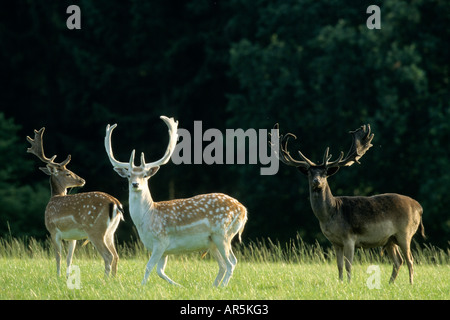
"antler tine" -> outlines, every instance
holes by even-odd
[[[329,147],[327,147],[324,154],[323,161],[321,165],[324,166],[326,166],[329,160],[331,159],[332,155],[329,155]]]
[[[329,161],[332,157],[332,155],[329,156],[326,162],[324,160],[324,164],[321,165],[324,165],[326,167],[331,167],[343,160],[344,154],[344,152],[342,151],[341,150],[340,155],[335,161],[329,162]]]
[[[282,160],[280,159],[279,150],[280,149],[279,146],[280,139],[279,132],[279,125],[280,124],[276,123],[273,128],[273,130],[276,130],[276,134],[274,138],[278,143],[277,147],[272,141],[273,139],[271,132],[267,133],[270,138],[268,141],[268,144],[270,148],[271,148],[278,160]]]
[[[291,156],[287,146],[290,137],[297,139],[295,135],[291,133],[287,133],[286,135],[279,135],[279,124],[277,123],[274,127],[277,131],[277,136],[275,137],[279,142],[279,150],[274,150],[276,155],[279,159],[281,161],[285,164],[290,166],[301,167],[309,168],[315,164],[307,158],[299,150],[298,152],[303,161],[296,160]],[[271,147],[274,148],[274,143],[270,142]]]
[[[130,164],[130,163],[121,162],[116,160],[113,153],[112,148],[111,139],[112,131],[117,127],[117,123],[111,126],[108,124],[106,128],[106,133],[104,143],[107,155],[113,167],[122,168],[129,168]],[[133,160],[134,158],[134,152],[133,155]]]
[[[69,154],[66,159],[62,162],[58,164],[60,167],[65,167],[71,160],[71,155]]]
[[[278,159],[284,163],[288,165],[290,165],[289,160],[286,156],[286,152],[289,156],[289,152],[287,150],[287,141],[291,135],[296,139],[295,135],[289,133],[285,136],[279,134],[279,125],[277,122],[272,129],[276,132],[274,136],[273,137],[271,133],[269,133],[270,139],[268,142],[269,145]],[[273,140],[277,142],[277,144],[274,143]],[[285,143],[284,148],[283,147],[283,142]]]
[[[34,139],[28,136],[26,137],[27,141],[31,144],[31,147],[27,148],[27,152],[33,154],[39,158],[42,162],[49,164],[53,164],[56,157],[56,155],[50,158],[47,158],[44,153],[43,146],[43,134],[45,130],[45,127],[43,127],[38,131],[39,130],[34,130],[35,135]]]
[[[345,158],[343,160],[343,151],[339,158],[335,161],[327,163],[327,167],[342,166],[350,166],[356,163],[360,164],[359,159],[373,146],[371,142],[374,137],[373,132],[371,135],[371,129],[369,124],[363,126],[353,131],[348,132],[352,135],[352,143],[350,148]]]
[[[34,139],[33,139],[28,136],[26,137],[28,142],[31,144],[31,148],[27,148],[27,152],[33,154],[38,157],[41,161],[49,165],[57,166],[62,167],[66,166],[70,161],[71,159],[71,155],[68,155],[68,156],[63,162],[59,163],[54,162],[54,161],[57,156],[57,155],[52,156],[51,158],[47,158],[44,153],[43,144],[43,134],[45,130],[45,127],[42,127],[39,131],[35,130],[34,129],[35,135]]]
[[[144,168],[145,170],[145,165],[146,165],[145,161],[145,157],[144,152],[141,152],[141,168]]]
[[[178,125],[178,121],[175,121],[173,117],[169,118],[165,116],[159,116],[165,123],[168,128],[169,136],[169,143],[167,147],[166,151],[163,157],[157,161],[146,164],[144,158],[143,154],[141,154],[141,167],[148,169],[166,164],[170,159],[175,149],[177,142],[178,138],[177,129]]]

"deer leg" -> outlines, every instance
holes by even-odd
[[[55,255],[57,272],[57,274],[58,278],[61,274],[60,267],[61,269],[61,258],[62,244],[62,240],[56,235],[51,235],[52,243],[53,241]]]
[[[355,245],[354,247],[354,242],[350,241],[350,242],[344,244],[344,246],[343,250],[345,266],[347,273],[348,282],[352,281],[351,280],[351,270],[354,253]]]
[[[108,233],[105,237],[105,243],[107,247],[111,253],[113,257],[112,258],[111,268],[112,276],[115,276],[117,272],[119,257],[115,248],[114,241],[114,233]]]
[[[392,283],[394,282],[398,274],[400,268],[403,262],[403,260],[400,253],[397,245],[392,242],[390,242],[386,247],[387,252],[389,256],[393,263],[393,269],[391,277],[389,282]]]
[[[413,268],[413,259],[410,248],[410,239],[407,239],[407,237],[405,237],[399,241],[399,239],[397,239],[398,242],[403,254],[405,257],[406,261],[409,271],[409,276],[410,284],[413,284],[414,269]]]
[[[216,287],[218,287],[222,280],[225,274],[226,270],[226,266],[225,262],[217,248],[214,247],[214,248],[210,250],[210,252],[217,262],[219,267],[219,271],[218,274],[215,279],[213,285]]]
[[[342,281],[343,281],[343,268],[344,262],[343,247],[336,245],[334,245],[336,256],[338,269],[339,275],[339,280]]]
[[[212,239],[225,263],[226,269],[226,273],[224,278],[221,284],[223,287],[227,286],[230,279],[232,275],[234,270],[234,266],[232,262],[230,260],[230,244],[226,242],[226,240],[222,237],[217,236],[213,236]]]
[[[233,265],[233,267],[235,267],[237,263],[237,259],[231,247],[231,243],[228,244],[228,245],[230,249],[229,250],[229,257],[230,261]]]
[[[109,275],[111,271],[111,266],[113,259],[113,254],[111,253],[104,240],[103,237],[89,237],[89,239],[95,247],[97,249],[104,260],[105,264],[105,276],[109,276]]]
[[[66,275],[67,277],[71,274],[69,274],[70,268],[72,261],[73,256],[76,245],[76,240],[70,240],[67,242],[69,242],[67,258],[66,263],[67,261],[67,266]]]
[[[106,232],[105,237],[105,242],[110,252],[112,253],[113,257],[111,268],[112,270],[112,275],[115,276],[117,272],[119,257],[116,250],[114,243],[114,235],[120,221],[120,216],[116,216],[110,224]]]
[[[153,248],[152,253],[148,262],[146,266],[145,273],[142,283],[143,286],[147,283],[150,273],[155,266],[161,259],[162,258],[165,251],[166,247],[161,245],[154,245]]]
[[[181,286],[181,285],[172,280],[165,274],[164,270],[167,263],[168,256],[167,255],[163,255],[161,259],[158,262],[156,268],[157,273],[160,277],[168,282],[173,285],[182,287]]]

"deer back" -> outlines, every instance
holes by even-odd
[[[368,197],[360,196],[347,196],[335,197],[336,201],[336,209],[344,222],[348,225],[352,233],[358,235],[367,233],[372,226],[386,222],[390,223],[392,227],[398,230],[404,229],[411,222],[420,221],[423,210],[420,204],[415,200],[407,196],[391,193],[386,193]]]
[[[47,206],[45,214],[45,221],[47,229],[53,233],[56,229],[62,232],[69,232],[69,230],[78,230],[80,234],[85,233],[89,230],[97,228],[104,231],[108,227],[111,221],[116,218],[118,209],[122,219],[123,209],[121,203],[115,198],[103,192],[88,192],[79,194],[60,196],[55,196],[51,198]]]
[[[232,224],[245,218],[244,213],[247,209],[235,199],[227,195],[219,193],[209,194],[200,195],[190,198],[158,202],[154,204],[154,226],[160,235],[168,235],[172,233],[186,232],[192,232],[204,230],[220,233],[225,235],[232,231]]]

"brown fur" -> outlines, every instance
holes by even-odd
[[[45,215],[45,225],[50,234],[54,246],[58,277],[60,273],[60,265],[62,245],[62,240],[69,240],[69,246],[67,261],[68,273],[76,244],[76,240],[88,238],[94,245],[102,256],[105,262],[105,274],[109,275],[111,268],[114,276],[117,270],[118,255],[115,249],[113,236],[119,222],[123,217],[123,208],[119,201],[106,193],[98,192],[93,192],[71,195],[67,195],[67,188],[84,186],[85,180],[66,168],[71,159],[70,155],[61,163],[54,162],[56,155],[50,158],[45,156],[43,145],[43,135],[46,127],[42,127],[39,131],[35,130],[34,140],[27,135],[27,140],[31,146],[26,152],[33,154],[47,165],[39,170],[50,176],[51,198],[46,208]]]
[[[121,203],[115,198],[108,194],[101,192],[90,192],[71,195],[53,195],[50,200],[46,208],[45,215],[45,225],[51,236],[52,241],[54,245],[57,268],[57,274],[60,275],[61,246],[61,241],[66,240],[70,242],[67,259],[67,266],[70,266],[73,254],[76,244],[76,240],[87,239],[91,241],[105,261],[105,275],[116,274],[119,257],[115,248],[113,236],[116,226],[110,226],[114,219],[123,219],[123,209]],[[53,182],[56,177],[52,176],[52,190],[56,191],[55,184],[61,184],[61,180],[57,183]],[[59,175],[60,179],[65,175]]]
[[[342,281],[344,259],[349,281],[351,277],[351,266],[355,247],[369,248],[381,246],[385,247],[394,264],[393,272],[390,281],[393,282],[403,261],[399,253],[398,246],[400,246],[408,265],[410,276],[410,283],[413,284],[413,261],[410,249],[411,239],[420,226],[420,233],[425,237],[422,219],[423,209],[417,201],[407,196],[392,193],[376,195],[371,197],[349,196],[334,197],[328,185],[326,171],[315,168],[309,168],[308,174],[311,204],[313,211],[320,223],[321,230],[334,246],[338,261],[339,276]]]
[[[341,152],[339,157],[332,162],[328,147],[326,148],[321,165],[314,163],[298,151],[301,160],[297,160],[292,157],[288,149],[288,139],[297,137],[291,133],[280,136],[277,129],[274,139],[279,141],[278,147],[271,141],[271,146],[282,162],[290,166],[294,166],[303,174],[308,176],[310,192],[311,207],[319,221],[322,232],[328,238],[335,248],[340,279],[343,280],[343,269],[344,259],[349,282],[351,278],[351,268],[355,247],[372,248],[370,247],[384,246],[395,264],[391,278],[392,283],[395,279],[402,262],[398,247],[400,247],[407,261],[410,277],[410,283],[413,284],[413,262],[410,247],[411,239],[420,226],[421,235],[425,236],[422,220],[423,210],[419,203],[409,197],[397,194],[383,194],[370,197],[333,197],[327,179],[338,171],[342,167],[350,166],[358,162],[364,154],[373,146],[371,142],[374,137],[369,124],[349,132],[352,136],[352,144],[346,156]],[[278,124],[273,128],[278,129]]]

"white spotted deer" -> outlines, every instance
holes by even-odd
[[[322,232],[333,245],[335,249],[340,280],[343,280],[343,272],[344,258],[348,280],[351,280],[351,269],[355,247],[369,248],[383,246],[394,264],[390,282],[394,282],[403,261],[398,248],[400,246],[408,266],[410,283],[413,284],[413,259],[410,249],[411,239],[420,226],[421,235],[425,237],[422,219],[423,209],[417,201],[407,196],[391,193],[377,195],[368,197],[360,196],[346,196],[334,197],[327,182],[327,178],[336,173],[340,167],[350,166],[359,160],[372,145],[371,142],[374,136],[371,132],[369,124],[351,132],[352,136],[352,145],[345,159],[343,151],[335,161],[330,161],[329,148],[325,151],[322,163],[316,164],[304,156],[301,151],[297,151],[301,160],[294,159],[290,154],[287,145],[290,136],[296,139],[295,135],[289,133],[284,136],[278,134],[273,138],[279,141],[279,150],[274,150],[281,161],[287,165],[296,167],[302,173],[308,176],[312,210],[319,221]],[[275,128],[278,133],[278,123]]]
[[[151,256],[146,266],[145,273],[142,284],[146,283],[150,273],[155,266],[158,275],[171,284],[178,285],[166,275],[164,271],[167,261],[168,255],[209,250],[219,265],[219,271],[213,286],[227,286],[237,262],[231,246],[231,242],[235,235],[239,233],[239,241],[247,219],[247,209],[235,199],[225,194],[215,193],[198,195],[191,198],[157,202],[153,201],[147,181],[159,170],[160,166],[168,162],[175,148],[178,136],[177,131],[178,124],[173,118],[161,117],[169,129],[169,142],[166,152],[160,160],[150,163],[146,163],[142,152],[140,166],[134,166],[135,149],[132,152],[129,162],[119,162],[114,157],[111,144],[111,135],[116,125],[106,127],[105,146],[108,157],[115,170],[120,176],[128,179],[129,185],[129,207],[131,217],[138,231],[140,238],[147,250],[151,251]]]
[[[70,267],[77,240],[87,239],[92,242],[104,260],[105,264],[105,275],[115,275],[117,271],[118,256],[114,243],[114,234],[121,219],[123,220],[123,209],[121,203],[112,196],[102,192],[91,192],[67,195],[67,188],[85,186],[85,180],[66,168],[71,159],[70,155],[61,163],[54,162],[56,155],[51,158],[45,156],[43,148],[43,135],[45,127],[35,132],[34,140],[27,136],[27,140],[31,145],[27,152],[32,153],[47,165],[38,169],[50,176],[51,198],[47,205],[45,212],[45,225],[50,234],[55,251],[57,275],[61,275],[60,267],[61,263],[62,240],[67,240],[69,244],[67,259],[67,276],[70,272]]]

